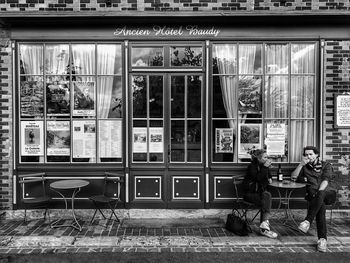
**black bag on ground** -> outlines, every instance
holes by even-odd
[[[246,221],[240,214],[237,210],[233,210],[232,213],[227,215],[226,225],[226,229],[235,234],[241,236],[247,236],[249,232],[249,227],[247,222]]]

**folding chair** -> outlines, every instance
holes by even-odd
[[[120,200],[121,185],[124,181],[124,175],[119,173],[105,172],[103,191],[102,194],[89,197],[89,198],[93,203],[95,207],[95,210],[92,218],[90,224],[92,224],[98,210],[100,212],[104,219],[107,219],[101,209],[107,206],[111,213],[105,225],[106,227],[114,215],[115,221],[120,222],[118,217],[115,212],[115,211]]]
[[[46,213],[48,214],[49,222],[50,224],[50,216],[48,207],[49,207],[50,196],[46,195],[45,183],[46,179],[45,177],[45,173],[33,173],[29,174],[18,175],[19,181],[20,186],[21,184],[22,196],[23,196],[22,201],[24,205],[25,214],[24,218],[24,222],[26,222],[26,214],[27,208],[45,208],[44,216],[44,220],[46,220]],[[27,198],[25,196],[25,187],[30,187],[34,195]]]
[[[252,232],[250,226],[258,215],[260,214],[260,222],[262,222],[262,217],[261,208],[253,203],[246,201],[242,198],[238,188],[242,185],[244,177],[240,176],[233,176],[234,192],[235,197],[234,198],[234,206],[236,210],[240,210],[241,212],[240,211],[241,216],[245,219],[249,226],[250,230],[250,232]],[[258,210],[252,219],[248,219],[247,215],[249,211],[253,211],[251,210]]]

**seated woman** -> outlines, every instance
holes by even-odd
[[[247,169],[247,172],[243,182],[243,188],[244,192],[243,199],[248,202],[253,203],[261,208],[262,217],[262,221],[260,224],[260,232],[261,234],[270,238],[277,238],[278,234],[270,230],[269,218],[272,201],[271,200],[271,194],[266,189],[268,184],[272,182],[271,175],[269,168],[271,166],[271,162],[268,158],[266,153],[264,150],[256,149],[252,154],[252,160]]]

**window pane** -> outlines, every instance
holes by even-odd
[[[42,121],[30,120],[32,121],[21,121],[20,126],[20,130],[21,134],[20,143],[22,161],[29,162],[43,162],[44,152],[44,122]]]
[[[289,152],[291,162],[299,162],[301,161],[301,157],[303,153],[303,147],[307,146],[308,145],[314,145],[314,141],[315,137],[314,136],[315,132],[314,127],[314,123],[313,121],[305,120],[293,120],[291,121],[291,125],[290,146],[291,148]]]
[[[271,121],[266,121],[264,125],[264,142],[266,149],[267,153],[271,159],[275,162],[287,162],[288,144],[288,128],[287,121],[280,120],[280,121],[275,120]]]
[[[214,113],[213,111],[213,117],[217,118],[219,117],[236,118],[237,116],[238,97],[237,96],[237,76],[221,76],[219,77],[214,77],[213,82],[214,89],[213,104]]]
[[[182,118],[184,117],[185,103],[185,80],[184,76],[172,76],[171,79],[171,117],[174,118]]]
[[[132,146],[133,157],[133,161],[138,162],[147,162],[147,156],[148,150],[147,143],[148,145],[147,126],[147,122],[145,121],[134,121],[133,123]]]
[[[71,137],[70,134],[70,121],[48,121],[47,124],[47,133],[46,131],[47,137],[46,136],[47,143],[47,162],[70,162]]]
[[[188,107],[187,112],[187,117],[190,118],[200,118],[201,116],[201,95],[202,81],[202,77],[200,76],[187,76],[188,93],[187,102]]]
[[[122,95],[122,90],[121,77],[99,77],[97,85],[98,87],[97,98],[98,118],[122,118],[122,102],[123,104]]]
[[[237,71],[237,58],[236,45],[231,44],[228,44],[224,45],[213,45],[213,74],[235,74]]]
[[[150,157],[149,161],[152,162],[163,162],[164,150],[164,134],[163,121],[150,121],[149,134],[149,151]]]
[[[95,120],[81,120],[77,121],[73,121],[72,126],[73,124],[72,132],[73,130],[73,162],[96,162],[96,125]]]
[[[292,77],[291,82],[291,118],[314,118],[314,100],[315,96],[314,87],[314,77]]]
[[[136,118],[147,117],[147,77],[145,76],[133,76],[132,80],[133,98],[133,117]]]
[[[150,117],[153,118],[163,118],[163,76],[150,76],[149,79],[149,101]]]
[[[233,162],[233,160],[237,136],[236,135],[236,121],[232,120],[217,120],[213,122],[213,128],[212,133],[213,131],[212,143],[214,146],[213,148],[212,146],[213,162]]]
[[[261,54],[262,46],[260,45],[243,44],[239,45],[239,73],[242,74],[258,74],[262,72],[261,63]]]
[[[74,98],[73,115],[76,116],[95,116],[96,112],[95,111],[95,91],[96,87],[94,81],[73,81],[72,86],[73,84],[73,100]]]
[[[202,48],[200,47],[193,47],[187,46],[189,47],[172,47],[170,48],[171,56],[171,66],[191,66],[198,67],[202,66]]]
[[[240,113],[261,114],[262,110],[262,81],[261,76],[239,76],[239,89],[238,108]]]
[[[262,125],[260,120],[247,120],[244,124],[243,122],[239,123],[238,146],[238,156],[241,162],[248,162],[251,160],[251,156],[249,154],[250,151],[254,149],[261,149],[263,145],[262,140]]]
[[[292,56],[291,59],[292,73],[314,73],[315,71],[315,45],[313,44],[292,44],[291,47]]]
[[[70,115],[70,95],[69,82],[63,77],[57,76],[53,76],[47,79],[46,86],[46,96],[47,116],[64,116],[66,117]]]
[[[36,75],[43,74],[43,46],[41,45],[20,45],[20,73],[23,74],[29,74]]]
[[[73,60],[69,68],[70,69],[72,74],[76,74],[89,75],[95,74],[95,45],[81,44],[78,45],[72,45],[72,56]]]
[[[146,67],[159,66],[163,66],[164,52],[163,48],[161,47],[148,47],[150,48],[144,47],[133,47],[131,51],[132,62],[132,66],[135,67]]]
[[[201,152],[202,154],[201,147],[201,121],[188,121],[187,124],[188,124],[187,139],[187,154],[188,152],[187,161],[190,162],[201,162]]]
[[[283,74],[288,73],[288,46],[287,44],[283,45],[270,44],[266,46],[266,72],[269,74]]]
[[[27,77],[20,82],[20,97],[21,117],[33,117],[42,118],[44,114],[44,91],[43,78],[39,76],[34,76],[32,77]]]
[[[46,45],[45,48],[45,73],[48,74],[61,75],[65,75],[69,74],[68,70],[69,60],[69,45],[63,45],[57,44],[59,45]]]
[[[184,121],[171,121],[171,154],[170,158],[172,162],[184,162],[185,160],[185,132]]]
[[[99,162],[122,162],[122,141],[123,143],[122,134],[122,120],[100,120],[98,128],[99,128],[99,139],[98,143],[99,147]]]
[[[265,83],[265,117],[270,118],[288,118],[288,77],[276,76],[267,76]]]
[[[121,74],[122,70],[122,64],[121,47],[122,46],[118,45],[106,44],[108,45],[97,45],[97,54],[98,70],[97,74],[106,75]]]

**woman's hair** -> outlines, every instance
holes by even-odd
[[[255,150],[251,153],[252,161],[258,161],[256,160],[261,159],[262,156],[265,152],[266,154],[266,151],[262,149],[257,149]]]

